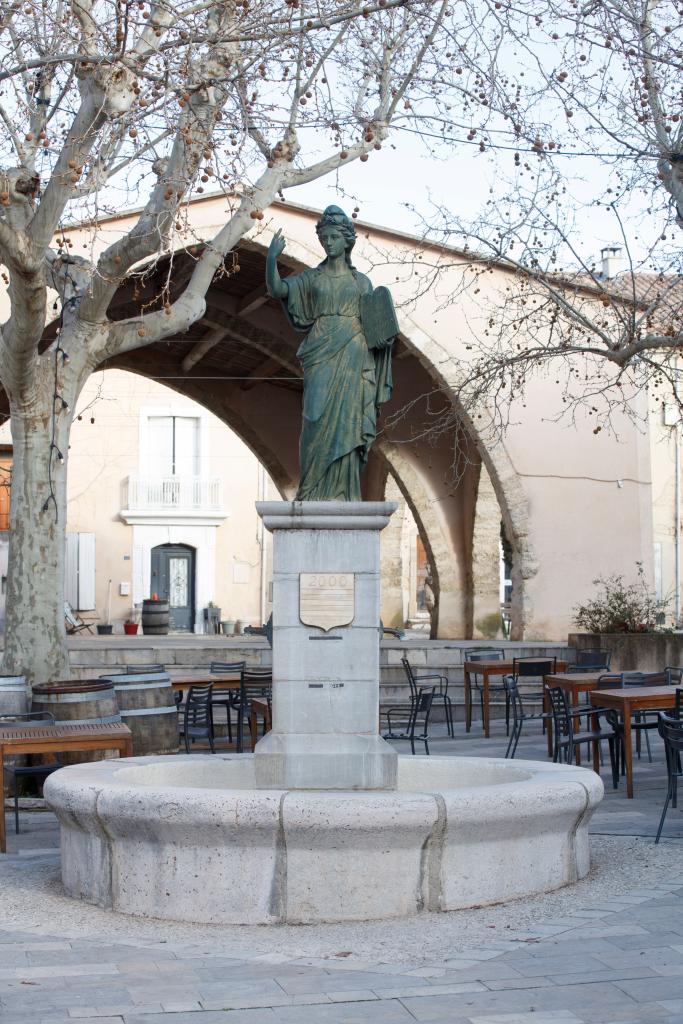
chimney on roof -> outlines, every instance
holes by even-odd
[[[614,244],[601,248],[601,254],[602,266],[600,276],[601,280],[609,280],[613,278],[623,270],[625,259],[622,254],[622,246]]]

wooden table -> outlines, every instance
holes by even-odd
[[[169,674],[173,690],[189,689],[193,685],[197,686],[213,684],[214,689],[240,689],[240,673],[229,673],[213,674],[208,671],[204,673],[197,672],[189,673]]]
[[[81,725],[57,724],[43,724],[37,725],[10,725],[0,726],[0,792],[3,802],[0,818],[0,853],[6,853],[6,837],[4,803],[4,758],[9,755],[117,749],[122,757],[132,756],[132,736],[129,728],[122,724]]]
[[[505,661],[483,660],[474,662],[464,661],[465,708],[466,706],[466,732],[471,731],[472,711],[472,688],[470,674],[478,674],[482,676],[483,705],[483,720],[484,734],[487,739],[490,734],[490,714],[489,683],[490,677],[512,674],[514,669],[514,660]],[[556,670],[562,672],[567,668],[567,662],[556,660]],[[539,687],[542,681],[539,676]],[[528,660],[533,660],[531,655]]]
[[[666,710],[675,707],[676,695],[676,687],[666,686],[655,686],[627,687],[609,690],[590,691],[589,700],[592,705],[613,709],[619,713],[623,729],[624,752],[626,773],[627,795],[629,799],[633,799],[633,773],[631,727],[631,717],[636,712]],[[596,755],[594,750],[594,769]]]
[[[546,686],[562,688],[568,695],[571,710],[579,705],[581,695],[589,693],[594,690],[602,676],[611,674],[603,670],[581,673],[559,673],[546,676],[544,680]],[[553,757],[553,726],[552,719],[548,719],[547,732],[548,756]],[[576,764],[581,765],[580,746],[576,746]],[[547,696],[544,710],[549,711],[551,710]]]

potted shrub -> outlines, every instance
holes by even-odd
[[[660,598],[651,590],[641,563],[636,563],[635,581],[630,582],[619,573],[594,579],[595,592],[590,599],[574,608],[573,618],[581,632],[569,633],[568,644],[578,649],[600,649],[612,653],[611,670],[617,672],[633,670],[646,671],[660,671],[664,665],[680,665],[683,652],[683,634],[677,632],[668,612],[669,598]]]
[[[137,635],[138,631],[138,623],[129,619],[124,622],[124,633],[127,635]]]
[[[597,589],[594,597],[574,609],[574,621],[578,627],[592,634],[635,634],[661,632],[665,627],[669,598],[659,599],[648,587],[642,563],[636,561],[637,575],[636,582],[628,584],[620,573],[598,578],[592,582]]]

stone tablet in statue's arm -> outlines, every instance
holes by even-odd
[[[400,331],[390,291],[384,286],[380,286],[369,292],[360,296],[360,316],[363,330],[369,350],[388,348]]]

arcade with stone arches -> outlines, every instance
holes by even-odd
[[[598,571],[611,572],[622,563],[624,544],[652,570],[652,523],[645,514],[652,499],[643,445],[626,424],[618,446],[608,439],[590,440],[592,423],[567,430],[546,415],[548,396],[541,379],[526,397],[523,411],[503,436],[486,439],[456,401],[454,385],[469,339],[508,281],[507,270],[494,268],[473,294],[460,288],[463,257],[450,250],[436,292],[417,288],[408,269],[428,248],[416,240],[388,230],[359,226],[353,262],[375,283],[390,286],[402,329],[393,351],[393,399],[382,408],[377,439],[362,481],[366,501],[403,497],[416,525],[423,570],[428,563],[433,594],[432,637],[463,638],[494,635],[501,615],[501,540],[504,536],[511,582],[506,592],[510,639],[562,639],[571,627],[571,611]],[[263,465],[283,498],[293,498],[298,480],[298,445],[301,417],[302,378],[296,352],[302,338],[291,328],[279,303],[268,298],[265,287],[265,256],[272,233],[280,227],[288,244],[279,262],[282,275],[316,265],[323,259],[314,230],[319,212],[279,202],[241,243],[207,293],[205,315],[184,334],[112,359],[106,364],[154,379],[204,406],[236,432]],[[108,312],[115,320],[137,315],[141,307],[151,308],[169,279],[172,301],[188,280],[203,239],[209,239],[225,220],[226,199],[214,196],[190,205],[191,243],[175,252],[171,269],[165,259],[119,290]],[[383,539],[383,617],[386,625],[405,617],[405,588],[401,565],[402,523],[396,516]],[[612,483],[617,476],[633,484],[627,505]],[[450,286],[459,299],[444,308],[443,298]],[[116,233],[117,217],[106,224],[108,240]],[[612,526],[616,515],[621,527],[617,536]],[[124,217],[117,220],[126,231],[130,222]]]

